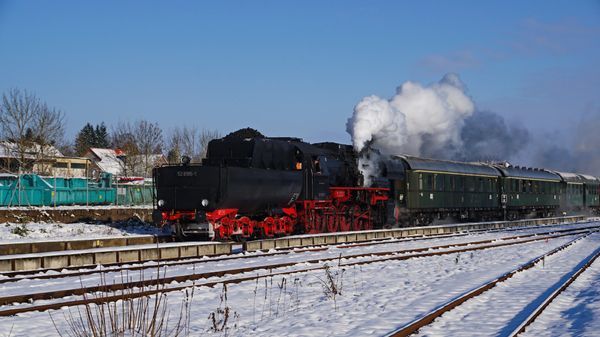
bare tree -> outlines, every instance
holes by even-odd
[[[205,158],[207,154],[208,147],[208,143],[212,140],[218,138],[222,137],[221,136],[220,132],[216,130],[211,130],[203,129],[200,134],[201,155],[200,153],[201,158]]]
[[[53,108],[49,108],[47,104],[42,102],[33,94],[17,88],[13,88],[3,95],[0,107],[0,129],[3,141],[3,145],[9,157],[16,156],[18,168],[30,170],[34,161],[43,159],[50,147],[60,141],[64,132],[64,116],[62,112]]]
[[[169,157],[170,162],[178,161],[180,155],[186,155],[190,157],[193,162],[199,163],[206,155],[207,147],[210,140],[220,137],[220,133],[215,130],[200,129],[195,127],[183,126],[185,127],[177,127],[172,130],[169,139]]]
[[[38,100],[33,94],[14,88],[3,94],[2,106],[0,108],[0,128],[2,132],[3,144],[8,157],[16,156],[18,168],[22,168],[28,166],[25,160],[27,157],[27,151],[31,146],[30,134],[33,120],[38,111],[40,105]],[[10,162],[6,165],[10,167]]]
[[[33,123],[33,133],[35,136],[35,143],[40,146],[37,155],[37,159],[41,164],[41,171],[45,173],[48,168],[44,159],[47,155],[54,156],[58,154],[54,152],[48,153],[52,148],[51,146],[56,145],[62,141],[64,133],[65,118],[63,113],[59,110],[53,108],[49,108],[46,103],[43,103],[34,118]]]
[[[111,142],[113,147],[121,150],[126,153],[126,157],[122,163],[121,169],[123,174],[127,176],[132,175],[138,165],[136,158],[138,158],[139,150],[135,141],[135,137],[133,134],[131,123],[127,122],[120,122],[111,130]]]
[[[126,175],[138,175],[147,176],[152,168],[155,164],[155,155],[161,154],[163,140],[161,128],[157,124],[145,120],[141,120],[134,123],[124,122],[119,123],[112,131],[112,142],[113,146],[122,149],[126,154],[126,159],[124,165],[124,170]]]
[[[170,164],[175,164],[179,162],[183,153],[183,137],[181,128],[177,127],[172,129],[169,135],[168,141],[167,145],[169,150],[168,149],[167,158]]]
[[[142,120],[137,122],[134,129],[134,133],[136,136],[138,147],[143,165],[143,171],[147,176],[155,164],[155,154],[161,154],[162,152],[163,139],[162,134],[162,130],[157,123],[151,123],[145,120]]]

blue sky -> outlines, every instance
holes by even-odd
[[[68,135],[73,136],[86,122],[111,124],[144,118],[159,123],[166,131],[178,125],[194,125],[227,133],[247,125],[273,136],[298,136],[310,141],[351,141],[344,126],[355,104],[366,95],[392,96],[397,86],[408,79],[426,84],[437,81],[447,72],[459,73],[479,108],[496,112],[537,132],[551,133],[577,121],[586,114],[600,113],[600,1],[161,1],[0,1],[0,90],[17,87],[32,91],[49,104],[64,111],[68,119]]]

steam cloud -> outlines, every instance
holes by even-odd
[[[571,127],[564,127],[568,137],[557,137],[557,133],[550,133],[539,136],[533,144],[529,157],[533,165],[568,172],[575,172],[599,176],[600,174],[600,152],[598,148],[600,140],[600,109],[596,108],[595,110],[588,111],[580,120]]]
[[[417,83],[407,82],[398,87],[396,94],[390,99],[383,99],[374,95],[363,98],[355,107],[353,116],[347,121],[347,130],[352,137],[353,145],[359,153],[368,145],[386,154],[405,154],[422,155],[426,153],[434,153],[449,147],[461,147],[460,131],[466,118],[472,115],[474,111],[474,104],[464,91],[464,86],[456,74],[447,74],[441,81],[428,87],[424,87]]]
[[[359,166],[365,178],[365,185],[370,185],[370,176],[377,176],[379,155],[397,155],[404,154],[441,159],[450,159],[467,161],[484,160],[508,160],[518,153],[530,140],[529,132],[525,128],[507,123],[501,115],[486,111],[477,111],[474,103],[468,95],[464,84],[456,74],[447,74],[437,83],[427,86],[412,82],[406,82],[397,88],[396,94],[388,100],[374,95],[363,98],[354,108],[353,116],[349,118],[346,126],[347,132],[351,135],[354,148],[359,154]]]

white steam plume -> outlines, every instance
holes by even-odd
[[[364,154],[366,148],[372,147],[377,149],[383,154],[432,155],[448,149],[457,149],[462,147],[461,130],[465,120],[475,112],[475,106],[471,99],[466,95],[464,85],[456,74],[447,74],[437,83],[427,86],[408,81],[399,86],[395,95],[390,99],[385,99],[375,96],[369,96],[364,98],[355,106],[353,115],[347,122],[347,131],[352,136],[353,146],[358,152],[363,154],[359,164],[365,178],[365,186],[370,184],[369,177],[378,166]]]
[[[449,145],[460,147],[461,143],[460,132],[465,119],[474,113],[474,105],[471,99],[465,94],[463,85],[457,75],[448,73],[440,82],[425,87],[409,81],[397,88],[397,93],[389,100],[374,96],[365,97],[355,106],[353,116],[347,121],[347,130],[352,137],[353,145],[358,152],[362,151],[365,146],[369,144],[386,154],[403,154],[422,155],[422,146],[427,146],[434,150],[443,148]]]

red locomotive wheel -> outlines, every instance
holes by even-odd
[[[294,222],[290,217],[286,216],[280,219],[280,220],[283,225],[284,233],[287,235],[292,234],[294,229]]]
[[[351,217],[352,221],[352,230],[354,231],[358,231],[362,230],[362,226],[361,225],[362,221],[361,216],[361,211],[359,206],[356,206],[352,207]]]
[[[262,222],[263,226],[263,231],[265,235],[265,237],[270,238],[274,236],[275,228],[274,220],[272,217],[268,217]]]
[[[254,225],[252,224],[255,222],[251,221],[248,217],[241,217],[243,218],[239,219],[238,224],[241,230],[244,237],[248,237],[252,235]]]
[[[339,230],[338,221],[339,218],[334,214],[327,216],[327,225],[326,232],[328,232],[333,233],[338,231]]]

